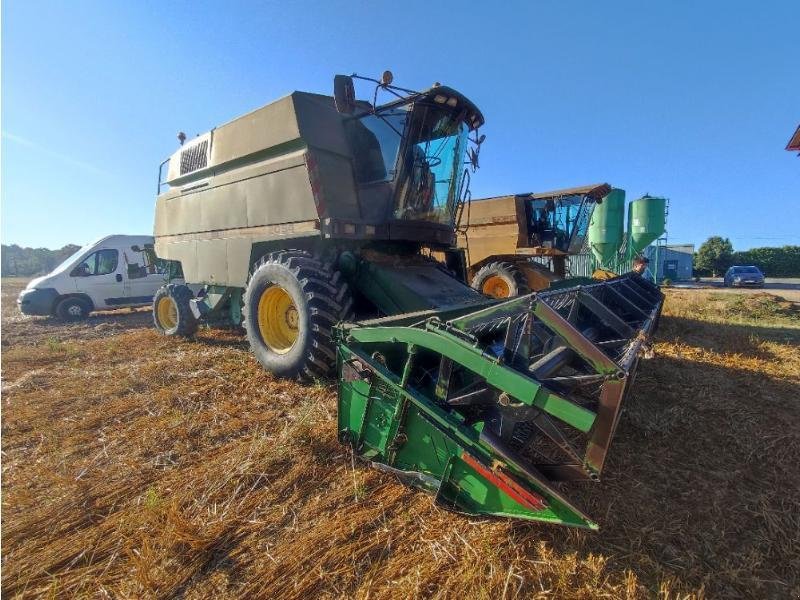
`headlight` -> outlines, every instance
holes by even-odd
[[[741,281],[741,277],[739,276],[735,276],[734,279],[734,281],[739,282]]]

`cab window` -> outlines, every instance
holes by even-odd
[[[118,250],[104,249],[91,254],[87,257],[76,267],[72,271],[71,276],[76,277],[84,277],[100,275],[105,275],[113,273],[117,270],[118,260]]]

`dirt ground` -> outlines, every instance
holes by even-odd
[[[145,310],[104,315],[73,325],[18,315],[14,303],[21,281],[2,281],[2,592],[6,597],[223,598],[431,597],[464,598],[798,598],[800,583],[800,306],[766,293],[751,295],[669,289],[653,360],[642,362],[623,414],[602,482],[588,486],[580,501],[603,527],[598,533],[514,521],[466,518],[436,508],[430,497],[360,463],[335,439],[336,390],[329,383],[307,386],[274,379],[260,369],[240,334],[202,329],[194,341],[158,337]]]

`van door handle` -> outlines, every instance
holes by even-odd
[[[118,282],[122,282],[122,278],[123,279],[121,274],[116,274],[116,281]]]

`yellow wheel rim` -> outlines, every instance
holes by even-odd
[[[161,326],[166,330],[176,327],[178,320],[178,315],[177,306],[172,298],[168,296],[164,296],[159,299],[156,306],[156,315]]]
[[[510,297],[510,288],[507,282],[501,277],[497,275],[492,275],[485,280],[482,286],[482,293],[495,298],[505,298]]]
[[[274,285],[265,290],[258,301],[257,316],[259,330],[264,343],[273,351],[279,354],[284,354],[290,351],[298,337],[299,313],[289,293],[282,287]]]

